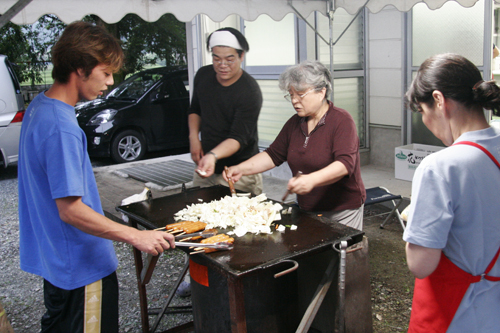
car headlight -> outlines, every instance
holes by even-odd
[[[106,123],[112,120],[118,111],[113,109],[106,109],[96,114],[91,118],[87,124],[88,125],[99,125],[105,123]]]

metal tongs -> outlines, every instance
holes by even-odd
[[[190,242],[175,242],[175,246],[186,247],[207,248],[211,248],[223,250],[229,250],[233,249],[233,244],[225,242],[221,242],[209,244]]]
[[[175,241],[180,240],[188,238],[208,238],[216,235],[217,234],[217,230],[213,229],[208,229],[210,230],[204,230],[204,231],[187,234],[183,234],[181,235],[175,236]]]

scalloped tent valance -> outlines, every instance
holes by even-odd
[[[45,14],[54,14],[67,23],[77,20],[89,14],[95,14],[108,23],[115,23],[128,13],[135,13],[145,20],[151,22],[158,20],[163,14],[170,13],[175,15],[178,20],[186,22],[191,21],[197,14],[206,14],[214,21],[223,21],[228,15],[236,14],[247,20],[252,21],[265,14],[278,21],[282,19],[286,14],[294,12],[294,8],[303,16],[307,16],[315,10],[325,15],[330,8],[344,8],[348,13],[355,14],[361,7],[366,6],[370,11],[375,13],[390,5],[401,11],[409,11],[416,3],[425,2],[432,10],[440,7],[449,0],[328,0],[34,0],[30,1],[22,0],[1,0],[0,5],[0,13],[5,14],[9,9],[18,7],[10,21],[16,24],[32,24]],[[478,0],[453,0],[465,7],[473,6]]]

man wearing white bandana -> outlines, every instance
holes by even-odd
[[[198,166],[194,174],[193,186],[207,187],[219,184],[227,186],[227,182],[223,179],[222,174],[225,166],[229,167],[240,163],[258,153],[258,143],[257,122],[262,104],[262,94],[256,81],[240,67],[249,46],[245,38],[238,30],[231,28],[221,28],[210,35],[207,40],[207,49],[212,52],[213,65],[208,65],[199,69],[194,80],[193,94],[189,113],[190,149],[192,159]],[[257,195],[262,193],[262,177],[260,173],[256,175],[246,176],[235,184],[236,189]]]

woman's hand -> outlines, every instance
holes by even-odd
[[[287,188],[291,193],[295,193],[300,195],[304,195],[310,193],[314,187],[314,183],[311,180],[309,175],[306,175],[300,174],[290,179],[288,183]]]
[[[237,182],[243,175],[241,168],[237,165],[235,166],[229,167],[227,170],[223,171],[223,177],[227,182],[229,178],[231,178],[233,182]]]

